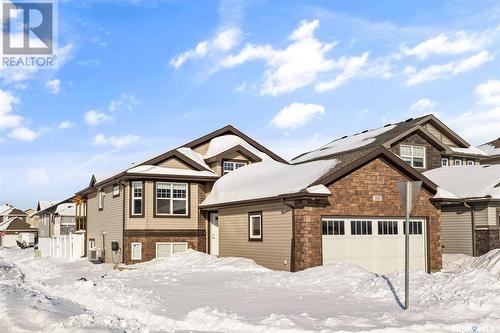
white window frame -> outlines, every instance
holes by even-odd
[[[185,250],[186,252],[189,248],[188,243],[186,242],[156,242],[155,247],[155,252],[156,250],[155,257],[155,258],[159,258],[158,255],[158,245],[169,245],[170,251],[169,249],[170,253],[169,256],[174,254],[174,246],[177,245],[184,245],[186,249]],[[165,257],[160,257],[163,258]]]
[[[262,240],[263,236],[263,216],[262,212],[256,212],[254,213],[249,213],[249,218],[248,216],[249,222],[249,239],[252,240]],[[258,216],[259,220],[259,226],[260,234],[256,236],[253,232],[254,230],[253,226],[254,222],[253,218]]]
[[[462,159],[454,159],[454,164],[455,166],[459,166],[463,165],[463,163]]]
[[[120,195],[120,186],[118,185],[113,185],[112,189],[112,193],[113,197],[116,197]]]
[[[101,190],[99,190],[98,195],[98,209],[100,210],[104,209],[105,196],[105,192]]]
[[[475,165],[474,160],[468,160],[467,163],[467,165]]]
[[[89,249],[93,249],[97,248],[95,246],[95,239],[92,239],[88,241],[88,247]]]
[[[448,158],[444,157],[446,158],[441,158],[441,165],[442,167],[446,167],[449,166],[449,158]]]
[[[247,163],[243,161],[231,161],[227,160],[229,161],[223,161],[222,165],[222,169],[223,175],[224,175],[233,171],[234,171],[239,168],[247,165]],[[226,164],[232,166],[232,170],[226,170],[225,167]]]
[[[171,182],[155,182],[155,214],[159,216],[189,216],[189,183]],[[170,197],[160,198],[158,197],[157,188],[159,184],[165,184],[170,185]],[[174,185],[184,185],[186,188],[186,198],[173,198],[173,189]],[[170,213],[158,213],[158,200],[170,200]],[[185,201],[186,207],[186,212],[183,214],[178,214],[174,213],[174,200],[179,201]]]
[[[131,260],[142,260],[142,243],[140,242],[132,242],[131,245]],[[139,257],[134,257],[134,245],[139,245]]]
[[[373,220],[361,219],[351,219],[350,222],[350,235],[355,236],[372,236],[373,234]],[[355,230],[358,231],[357,224],[359,221],[359,225],[361,233],[353,233],[353,225],[356,226]],[[366,233],[363,232],[363,225],[366,225]]]
[[[410,159],[410,165],[415,168],[420,169],[425,169],[426,167],[426,147],[422,146],[414,145],[401,145],[400,148],[400,158],[404,160],[406,159]],[[422,158],[423,160],[423,165],[422,167],[418,167],[414,165],[414,158]],[[414,148],[423,149],[423,157],[419,157],[415,156],[414,152]],[[403,155],[403,147],[408,148],[410,148],[411,154],[412,155]]]
[[[346,234],[346,224],[345,220],[326,217],[322,217],[321,220],[322,226],[321,224],[322,234],[324,236],[345,236]],[[323,226],[326,222],[327,228],[327,234],[323,233]],[[335,233],[335,225],[337,225],[337,229],[338,233]],[[333,233],[329,233],[330,228],[332,232]],[[331,229],[329,226],[331,225]],[[340,232],[342,231],[343,233]]]
[[[136,216],[142,216],[144,212],[143,213],[144,207],[144,185],[142,181],[132,181],[131,184],[131,215]],[[134,185],[135,184],[140,184],[141,192],[141,196],[135,196]],[[135,201],[140,199],[141,203],[141,212],[139,213],[135,212]]]

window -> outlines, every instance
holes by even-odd
[[[134,260],[141,260],[142,258],[142,243],[136,242],[138,243],[131,243],[131,259]]]
[[[371,235],[372,233],[372,221],[351,221],[351,235]]]
[[[467,165],[474,165],[474,161],[472,160],[468,160],[467,163]]]
[[[229,161],[223,161],[223,173],[224,175],[228,173],[246,165],[246,163],[245,162]]]
[[[189,248],[187,243],[171,243],[159,242],[157,243],[156,244],[156,258],[164,258],[168,257],[172,254],[185,251]]]
[[[95,249],[95,239],[89,239],[88,244],[88,249]]]
[[[398,222],[396,221],[378,221],[378,234],[381,235],[397,235],[398,233]]]
[[[425,168],[425,147],[415,146],[401,145],[400,150],[400,155],[403,160],[407,163],[413,167],[418,168]]]
[[[113,185],[113,187],[112,191],[113,197],[118,197],[120,194],[120,189],[119,185]]]
[[[132,209],[132,215],[143,215],[143,182],[141,181],[134,181],[131,185],[131,189],[132,193],[131,197],[132,203],[131,205]]]
[[[422,228],[422,222],[420,221],[409,221],[409,227],[410,225],[409,234],[421,234],[423,233]],[[406,223],[407,222],[403,221],[403,234],[406,234]]]
[[[454,165],[462,165],[462,160],[460,159],[454,159]]]
[[[99,191],[98,194],[98,209],[101,210],[104,208],[104,203],[105,193],[103,191]]]
[[[344,221],[342,220],[322,219],[322,234],[325,235],[343,235],[345,234]]]
[[[254,213],[249,213],[249,240],[262,240],[262,214],[261,212],[258,212]]]
[[[441,165],[442,167],[446,167],[449,166],[449,159],[447,158],[442,158],[441,161]]]
[[[156,215],[187,215],[188,210],[187,206],[188,196],[188,183],[176,183],[156,182]]]

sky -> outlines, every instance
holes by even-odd
[[[59,1],[58,5],[58,69],[19,70],[0,67],[0,203],[8,202],[24,209],[35,206],[38,200],[63,200],[88,185],[92,174],[106,175],[176,147],[228,124],[235,126],[283,157],[289,158],[318,147],[335,138],[432,112],[471,144],[478,145],[500,137],[500,4],[495,1],[280,1]]]

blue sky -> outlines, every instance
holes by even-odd
[[[168,150],[227,124],[232,124],[288,159],[337,137],[431,112],[436,114],[472,144],[480,144],[498,137],[500,132],[500,5],[494,1],[377,1],[291,1],[191,1],[95,1],[59,1],[59,69],[28,72],[0,70],[0,202],[10,202],[22,208],[34,206],[37,200],[55,200],[67,197],[87,185],[92,174],[108,174],[148,157]]]

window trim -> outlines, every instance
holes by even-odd
[[[426,155],[426,146],[416,145],[400,144],[400,157],[401,159],[406,158],[410,158],[411,162],[410,166],[416,169],[426,169],[427,165],[426,160],[427,153]],[[415,157],[413,153],[413,150],[415,147],[424,149],[423,150],[423,165],[422,167],[418,167],[414,166],[414,161],[413,161]],[[405,147],[409,147],[411,150],[411,156],[405,155],[402,154],[402,148]],[[419,158],[421,157],[416,157]]]
[[[169,256],[174,254],[173,249],[175,244],[176,245],[185,245],[186,247],[186,252],[189,248],[189,246],[188,242],[156,242],[155,245],[155,258],[159,258],[158,255],[158,245],[170,245],[170,254]],[[165,257],[160,257],[163,258]]]
[[[98,201],[98,210],[101,211],[104,209],[105,203],[105,193],[103,189],[99,190],[98,191],[97,197]],[[101,202],[101,196],[102,198],[102,205]]]
[[[120,195],[120,185],[118,184],[113,184],[112,189],[112,194],[113,198],[119,197]],[[114,191],[117,186],[118,188],[118,194],[115,194],[115,191]]]
[[[169,180],[163,181],[154,181],[153,198],[153,217],[158,218],[191,218],[191,208],[190,210],[191,202],[191,183],[189,182],[167,181]],[[186,214],[157,214],[157,183],[183,184],[187,185],[186,186],[187,193],[186,200]],[[171,208],[173,208],[173,202],[171,202]],[[181,198],[177,200],[182,200]]]
[[[377,234],[374,235],[383,236],[398,236],[399,234],[399,222],[398,220],[386,219],[380,219],[382,220],[377,220]],[[391,230],[394,231],[394,225],[396,233],[392,232],[393,233],[380,233],[380,228],[382,224],[382,227],[384,223],[387,223],[387,230]],[[392,224],[390,229],[388,223]],[[383,231],[383,226],[382,229]]]
[[[360,218],[358,219],[350,219],[350,235],[353,236],[372,236],[374,235],[373,230],[374,229],[373,224],[373,219],[364,218]],[[361,232],[363,232],[363,222],[366,222],[366,229],[367,233],[353,233],[353,228],[352,230],[353,223],[357,223],[355,222],[360,222],[361,228]]]
[[[475,161],[473,160],[467,160],[467,164],[468,166],[473,165],[475,165]]]
[[[441,167],[446,167],[450,166],[449,162],[450,162],[448,157],[442,157],[441,160]],[[444,163],[442,162],[446,161],[446,165],[444,165]]]
[[[224,168],[224,164],[225,162],[232,163],[240,163],[244,164],[242,167],[247,165],[251,163],[250,162],[245,160],[237,159],[222,159],[221,164],[221,175],[223,176],[227,174],[236,170],[236,169],[231,170],[233,171],[227,171],[229,172],[225,173]]]
[[[131,242],[131,260],[142,260],[142,242]],[[134,258],[134,250],[133,252],[134,245],[137,245],[138,243],[140,250],[140,254],[139,258]]]
[[[248,215],[248,240],[251,241],[258,241],[262,242],[263,240],[263,215],[262,211],[259,211],[255,212],[249,212]],[[253,236],[252,238],[252,225],[251,218],[259,215],[260,219],[260,236],[257,237]]]
[[[132,218],[142,218],[146,215],[144,215],[145,203],[145,181],[139,180],[141,181],[135,181],[131,180],[129,184],[129,213],[129,217]],[[142,183],[142,195],[141,199],[142,203],[141,208],[141,214],[134,214],[133,211],[133,183],[140,183],[138,182]]]
[[[96,249],[96,245],[95,238],[89,238],[88,241],[88,245],[87,243],[88,249],[88,250],[95,249]],[[93,247],[90,247],[90,243],[93,243]]]
[[[460,158],[454,158],[454,162],[453,165],[456,166],[462,166],[463,164],[463,160]],[[456,162],[458,161],[461,162],[457,164]]]

